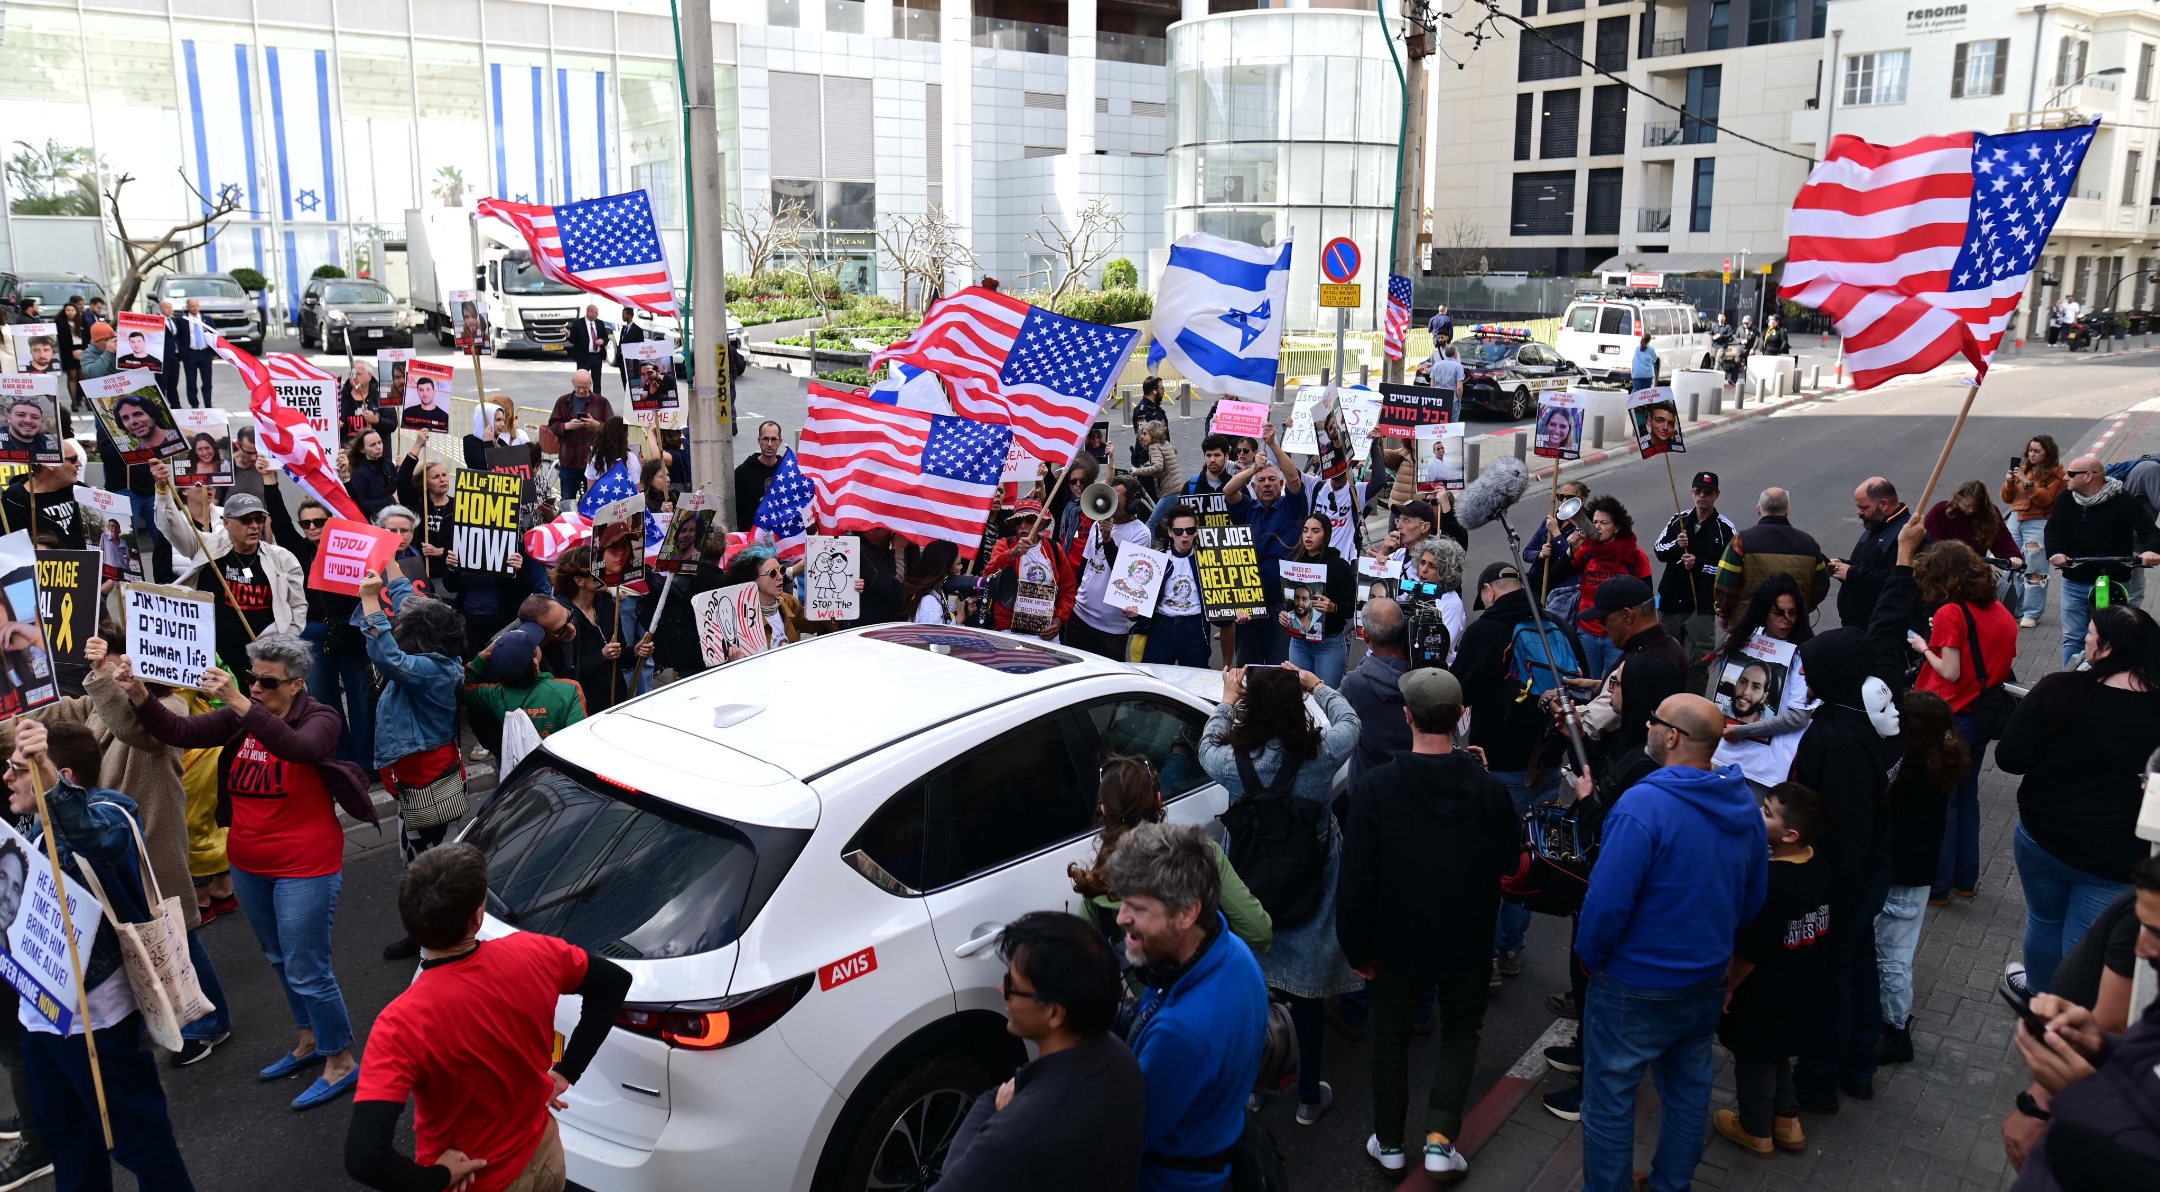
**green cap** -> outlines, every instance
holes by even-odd
[[[1441,668],[1427,667],[1407,671],[1398,679],[1398,685],[1407,705],[1414,714],[1426,714],[1441,706],[1461,707],[1464,702],[1463,690],[1458,680],[1449,672]]]

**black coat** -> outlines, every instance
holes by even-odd
[[[864,590],[861,594],[861,617],[854,624],[865,625],[908,621],[910,617],[903,607],[903,575],[891,548],[880,549],[853,533],[861,542],[859,553]]]
[[[1878,528],[1864,528],[1846,561],[1849,567],[1846,578],[1841,582],[1837,597],[1837,606],[1841,625],[1863,629],[1868,626],[1874,606],[1898,554],[1897,538],[1899,533],[1912,516],[1910,508],[1904,508]]]
[[[1535,700],[1519,700],[1521,686],[1509,678],[1508,653],[1516,626],[1533,621],[1527,590],[1521,589],[1502,595],[1465,628],[1452,669],[1462,686],[1472,719],[1468,743],[1484,749],[1492,769],[1503,772],[1525,771],[1546,735],[1548,721]],[[1548,631],[1578,651],[1574,628],[1548,623]]]
[[[364,516],[371,520],[384,507],[396,502],[398,473],[389,460],[361,460],[353,463],[351,480],[347,485],[348,494],[359,507]]]
[[[588,325],[585,317],[571,319],[566,326],[570,354],[574,359],[588,360],[602,357],[612,337],[607,324],[598,320],[592,320],[592,334],[588,334]]]
[[[1464,751],[1441,755],[1407,753],[1363,775],[1352,789],[1336,899],[1338,943],[1353,967],[1377,963],[1391,975],[1422,984],[1443,981],[1490,962],[1502,875],[1516,865],[1520,831],[1507,788]]]
[[[2126,555],[2160,548],[2160,533],[2145,515],[2138,501],[2126,491],[2118,491],[2104,500],[2087,506],[2066,489],[2055,503],[2044,532],[2044,549],[2049,556],[2060,554],[2073,558]],[[2064,580],[2091,585],[2103,574],[2119,582],[2128,580],[2131,568],[2122,564],[2085,564],[2060,568]]]
[[[1886,865],[1890,856],[1891,818],[1886,793],[1889,771],[1902,753],[1902,738],[1880,736],[1863,707],[1862,684],[1872,675],[1875,655],[1868,638],[1856,629],[1842,628],[1819,635],[1798,649],[1812,696],[1820,700],[1795,754],[1792,778],[1820,794],[1830,822],[1818,849],[1834,867],[1836,898],[1850,898],[1864,888],[1869,878]]]
[[[1126,1043],[1111,1031],[1076,1046],[1025,1064],[1013,1077],[1015,1093],[1004,1109],[997,1109],[994,1090],[978,1098],[952,1138],[937,1192],[993,1192],[1022,1187],[1034,1192],[1096,1192],[1137,1186],[1146,1125],[1146,1079]]]

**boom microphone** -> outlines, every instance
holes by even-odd
[[[1529,478],[1524,464],[1511,456],[1502,456],[1484,469],[1476,480],[1470,483],[1455,500],[1454,507],[1461,524],[1467,529],[1474,529],[1493,521],[1521,498],[1528,488]]]

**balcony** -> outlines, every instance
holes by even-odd
[[[1672,208],[1643,208],[1638,210],[1637,232],[1664,233],[1671,231],[1672,215]]]
[[[1102,60],[1160,66],[1166,64],[1166,40],[1162,37],[1151,37],[1135,34],[1098,31],[1096,35],[1096,58]]]
[[[1645,51],[1641,56],[1646,58],[1670,56],[1686,53],[1686,38],[1684,34],[1654,37],[1649,43]]]
[[[1068,36],[1067,27],[1006,19],[976,16],[971,18],[972,26],[971,44],[978,47],[1063,56],[1067,54]]]
[[[1644,148],[1659,148],[1680,144],[1682,137],[1682,125],[1678,122],[1643,125],[1643,143]]]
[[[938,22],[940,17],[940,10],[933,8],[918,8],[895,5],[892,11],[892,37],[899,40],[934,42],[939,40]]]

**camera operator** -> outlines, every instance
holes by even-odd
[[[1468,618],[1459,592],[1466,552],[1451,539],[1429,538],[1419,546],[1411,561],[1415,573],[1401,583],[1398,598],[1409,620],[1409,651],[1412,667],[1452,667]]]

